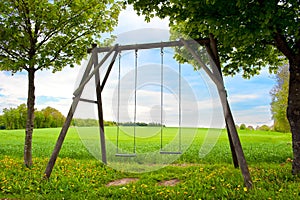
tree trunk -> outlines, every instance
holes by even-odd
[[[289,121],[291,129],[292,136],[293,160],[292,167],[292,171],[293,175],[300,174],[300,62],[296,62],[290,61],[290,75],[288,103],[287,113],[287,117]]]
[[[31,167],[32,165],[32,136],[34,125],[34,114],[35,94],[35,87],[34,83],[35,69],[31,68],[28,71],[28,90],[27,109],[27,116],[26,127],[25,136],[24,155],[24,163],[26,167]]]

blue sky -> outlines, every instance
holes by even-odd
[[[250,80],[244,79],[239,74],[233,77],[225,77],[225,86],[227,90],[229,102],[234,116],[235,122],[239,124],[243,123],[254,126],[265,124],[272,125],[270,109],[271,98],[269,93],[275,82],[267,69],[261,71],[261,75],[253,77]],[[217,121],[218,125],[223,125],[221,108],[218,103],[216,92],[203,71],[197,72],[193,71],[192,66],[182,66],[183,71],[182,74],[183,88],[193,94],[183,100],[183,117],[183,121],[187,126],[194,123],[198,123],[201,126],[211,126],[212,121]],[[72,69],[67,67],[60,72],[54,74],[49,71],[36,72],[36,108],[40,109],[50,106],[58,109],[66,116],[72,101],[72,94],[78,81],[81,69],[79,65]],[[123,44],[131,44],[147,42],[159,42],[167,39],[165,33],[168,29],[168,20],[162,20],[155,18],[149,23],[144,22],[144,18],[136,15],[131,7],[121,13],[118,26],[113,34],[119,36],[117,41]],[[15,107],[22,103],[26,103],[27,91],[27,77],[26,73],[18,73],[13,76],[8,72],[0,72],[0,114],[4,108]],[[172,59],[172,53],[166,51],[165,64],[166,69],[175,76],[166,76],[164,92],[165,108],[164,112],[166,123],[176,125],[178,116],[178,91],[177,93],[178,83],[175,77],[179,66]],[[145,83],[141,82],[139,94],[143,94],[146,98],[138,97],[138,111],[137,119],[140,121],[144,120],[152,121],[159,120],[158,117],[160,101],[160,88],[157,83],[159,79]],[[116,120],[116,112],[113,108],[116,98],[117,74],[117,67],[115,67],[110,78],[103,95],[105,106],[104,110],[106,118],[110,120]],[[139,52],[139,65],[142,71],[148,74],[141,75],[140,79],[147,80],[149,73],[153,73],[154,76],[159,76],[158,69],[159,71],[160,55],[158,50],[149,52]],[[122,58],[122,77],[129,77],[133,75],[134,53],[129,53]],[[133,97],[131,93],[128,97],[126,112],[131,120],[132,116]],[[193,122],[194,111],[189,113],[190,107],[192,104],[198,108],[198,121]],[[157,34],[149,36],[142,31],[132,31],[145,28],[155,29]],[[83,115],[85,104],[81,104],[77,113],[79,117]],[[86,97],[93,98],[89,91],[94,86],[90,86],[85,93]],[[148,72],[145,66],[152,67],[154,71]],[[189,103],[196,98],[195,104]],[[91,114],[94,107],[91,107]]]

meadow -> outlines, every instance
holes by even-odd
[[[108,165],[104,165],[98,160],[100,147],[92,148],[99,143],[98,137],[91,128],[70,128],[49,181],[43,178],[43,173],[55,144],[60,129],[35,129],[33,137],[33,166],[30,170],[23,166],[23,154],[24,130],[0,131],[0,199],[128,199],[300,199],[300,177],[291,176],[291,160],[292,156],[291,143],[291,135],[268,131],[260,131],[240,130],[239,133],[243,148],[249,167],[253,183],[253,190],[248,190],[243,185],[243,179],[239,169],[233,167],[227,134],[224,130],[215,130],[209,133],[207,129],[182,129],[181,146],[183,154],[179,155],[162,155],[158,153],[161,147],[159,135],[156,130],[138,130],[136,138],[136,155],[143,155],[147,152],[153,152],[153,157],[138,156],[134,158],[117,158],[113,155],[116,153],[116,127],[106,127],[106,131],[108,155]],[[179,130],[175,128],[164,128],[163,148],[167,151],[177,151],[179,138],[174,134]],[[132,152],[133,148],[132,134],[122,134],[129,131],[124,128],[119,136],[119,148],[126,153]],[[113,186],[106,186],[112,181],[124,178],[136,178],[136,181],[125,185]],[[169,180],[177,180],[177,184],[173,186],[165,186],[160,183]],[[199,150],[205,145],[209,151],[204,150],[199,157]]]

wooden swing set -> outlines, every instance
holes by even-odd
[[[235,168],[240,167],[244,180],[244,184],[248,189],[252,188],[252,182],[248,167],[242,148],[230,108],[228,103],[227,96],[223,81],[215,38],[210,34],[210,38],[194,40],[187,40],[181,39],[177,41],[141,44],[119,46],[118,44],[112,47],[98,47],[94,45],[87,52],[92,54],[92,55],[83,74],[80,84],[73,94],[74,98],[65,121],[58,138],[54,149],[44,173],[46,178],[49,178],[51,174],[57,158],[74,115],[76,109],[80,101],[95,104],[97,105],[97,112],[99,121],[101,154],[103,163],[107,164],[106,149],[104,127],[102,96],[101,95],[117,57],[120,52],[134,50],[135,54],[135,97],[134,125],[136,122],[136,93],[137,63],[137,52],[142,49],[150,49],[161,48],[161,64],[163,67],[163,48],[168,47],[184,47],[207,74],[217,87],[223,110],[233,161]],[[80,98],[86,85],[94,76],[96,89],[96,100]],[[161,154],[181,154],[180,140],[181,136],[181,95],[180,76],[179,79],[179,103],[178,107],[179,111],[179,150],[172,152],[162,150],[162,138],[163,132],[161,127]],[[204,46],[209,55],[211,63],[214,65],[211,69],[202,61],[198,53],[192,47],[193,44]],[[118,145],[119,125],[118,123],[117,144],[117,149],[116,156],[131,157],[136,156],[135,135],[135,125],[134,128],[134,144],[133,153],[127,154],[118,152]],[[113,54],[102,82],[100,80],[100,75],[99,70],[100,68],[112,54]],[[118,97],[118,109],[120,109],[120,57],[119,55]],[[107,52],[99,63],[98,54]],[[161,95],[163,94],[163,73],[161,76]],[[181,73],[181,65],[178,65],[179,77]],[[161,96],[161,107],[163,106],[163,96]],[[162,108],[161,111],[161,125],[163,125],[162,120]],[[117,116],[119,124],[119,110]]]

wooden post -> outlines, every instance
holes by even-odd
[[[73,93],[74,97],[75,95],[76,97],[89,81],[95,74],[108,58],[110,56],[112,52],[117,50],[118,46],[119,45],[115,45],[115,46],[110,49],[110,50],[103,58],[94,68],[94,69],[86,78],[82,80],[82,82],[79,86]],[[97,49],[96,47],[95,49]]]
[[[225,120],[227,132],[228,137],[230,146],[231,152],[232,157],[234,166],[235,168],[239,168],[239,165],[236,152],[234,146],[232,138],[230,131],[229,124],[228,126],[228,121],[226,118]],[[231,111],[229,108],[229,112],[231,113]]]
[[[95,82],[96,88],[97,106],[97,110],[99,122],[100,136],[100,143],[102,158],[102,162],[105,164],[107,164],[106,150],[105,138],[104,125],[103,112],[102,101],[101,88],[100,81],[100,77],[99,68],[95,73]],[[92,57],[95,70],[96,68],[96,67],[98,64],[98,54],[96,50],[95,52],[95,47],[92,51]]]
[[[113,56],[112,60],[108,67],[107,71],[104,78],[103,79],[102,83],[101,84],[101,93],[102,91],[103,90],[109,76],[112,68],[115,62],[117,56],[119,52],[119,51],[116,50],[114,55]]]
[[[205,44],[207,52],[212,60],[211,62],[214,62],[216,66],[217,67],[212,67],[213,73],[220,76],[221,79],[224,85],[223,78],[221,68],[216,41],[213,35],[211,33],[210,35],[210,42],[209,44]],[[233,144],[232,137],[230,131],[229,126],[234,126],[235,130],[236,129],[235,124],[229,124],[227,119],[225,118],[226,127],[231,151],[233,162],[235,168],[238,168],[239,166],[236,153],[235,150],[235,148]],[[231,114],[231,110],[229,106],[228,106],[229,110],[228,110]],[[228,103],[228,101],[226,97],[227,105]],[[220,97],[220,93],[218,90],[219,95]]]
[[[113,47],[112,47],[108,53],[107,54],[95,68],[94,71],[91,72],[92,67],[94,63],[93,62],[93,58],[92,56],[86,68],[79,86],[75,91],[73,101],[70,108],[65,122],[62,128],[59,136],[57,140],[56,145],[50,158],[44,173],[46,179],[50,177],[57,158],[60,151],[66,135],[74,115],[76,109],[80,100],[81,95],[85,86],[93,75],[95,75],[96,71],[99,70],[100,66],[104,63],[109,56],[117,47],[117,45]],[[93,44],[93,48],[97,47]],[[102,106],[102,101],[101,104]]]
[[[228,103],[226,94],[225,90],[221,90],[219,87],[220,93],[220,97],[222,104],[224,115],[227,122],[229,126],[228,125],[230,136],[231,134],[232,141],[236,154],[237,158],[242,174],[244,178],[244,183],[247,188],[250,189],[252,188],[252,182],[250,174],[248,167],[243,151],[238,134],[235,126],[234,123],[233,117]],[[231,127],[230,125],[231,123]]]
[[[219,94],[223,110],[224,116],[228,124],[234,124],[234,122],[230,109],[227,99],[227,95],[224,86],[223,82],[219,74],[213,74],[207,66],[203,63],[201,59],[198,55],[190,46],[186,41],[182,40],[181,40],[184,45],[194,58],[205,71],[215,84],[216,84]],[[247,188],[250,189],[252,188],[252,182],[247,163],[246,162],[245,158],[239,138],[235,126],[228,126],[230,134],[232,139],[232,143],[234,147],[238,162],[240,166],[242,174],[244,179],[244,183]]]

